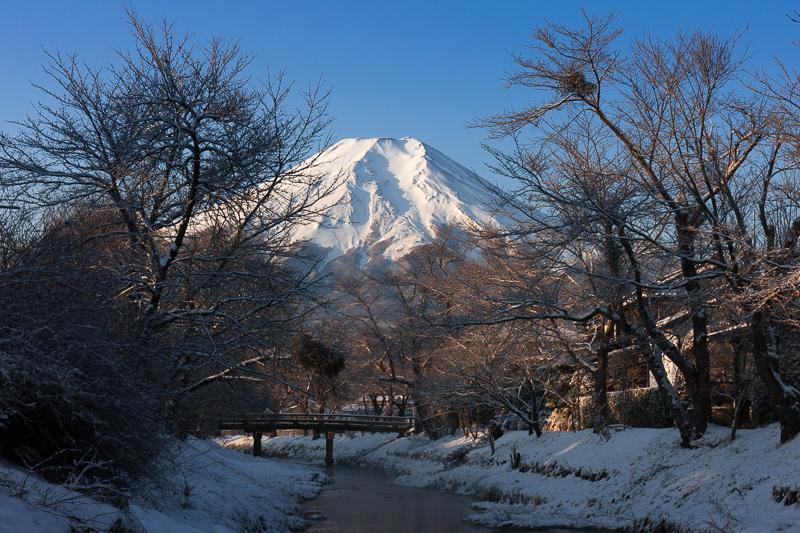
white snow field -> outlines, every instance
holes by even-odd
[[[172,463],[164,467],[175,471],[175,484],[173,490],[155,492],[147,501],[132,501],[129,510],[125,513],[60,486],[53,485],[10,465],[0,462],[0,533],[66,533],[119,531],[120,526],[126,527],[125,531],[157,533],[237,533],[248,531],[284,533],[299,528],[303,523],[300,501],[317,496],[327,476],[302,465],[286,465],[268,459],[248,457],[238,452],[222,448],[214,442],[190,439]]]
[[[433,442],[421,435],[400,439],[385,435],[336,436],[333,453],[337,463],[378,469],[398,475],[394,483],[408,486],[425,487],[467,494],[484,501],[474,504],[476,513],[471,520],[488,526],[539,527],[549,526],[613,528],[631,526],[637,521],[666,519],[694,531],[736,533],[800,531],[800,504],[774,501],[773,491],[782,488],[789,494],[800,488],[800,438],[779,446],[779,426],[773,425],[756,430],[739,430],[735,441],[730,442],[730,429],[712,426],[694,449],[680,449],[678,432],[673,429],[612,429],[609,442],[591,432],[545,432],[539,440],[525,432],[508,432],[497,441],[493,456],[488,443],[455,436]],[[279,437],[264,440],[265,454],[306,457],[322,464],[325,439],[313,440],[309,437]],[[226,445],[246,449],[251,445],[251,438],[227,438]],[[520,453],[520,468],[512,468],[511,460],[513,453]]]
[[[332,180],[341,179],[341,185],[325,201],[327,210],[324,218],[300,228],[295,234],[296,240],[308,240],[319,248],[314,250],[327,261],[346,256],[342,262],[362,270],[370,261],[381,265],[391,263],[434,237],[436,228],[444,224],[471,221],[481,223],[494,221],[487,206],[494,199],[481,184],[476,174],[430,146],[408,136],[403,139],[379,138],[352,138],[339,141],[315,157],[322,162],[315,170]]]

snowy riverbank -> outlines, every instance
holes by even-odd
[[[795,503],[800,489],[800,439],[779,446],[778,425],[754,430],[739,430],[736,441],[730,442],[729,429],[713,426],[694,449],[680,449],[678,433],[673,429],[630,429],[612,432],[608,442],[590,432],[547,432],[538,440],[524,432],[509,432],[497,441],[494,456],[487,442],[451,437],[432,442],[422,435],[399,439],[389,435],[337,436],[333,447],[337,463],[379,469],[399,475],[395,482],[402,485],[432,488],[468,494],[484,501],[475,505],[474,521],[491,526],[541,527],[546,526],[599,527],[632,527],[636,523],[665,521],[685,527],[685,531],[748,533],[775,531],[800,531],[800,504]],[[325,441],[302,437],[264,438],[265,455],[308,457],[322,464]],[[252,439],[230,437],[223,440],[227,445],[247,450],[252,444]],[[774,494],[783,492],[784,502],[775,501]],[[512,467],[512,457],[518,452],[520,461]]]
[[[274,461],[250,457],[222,448],[213,442],[190,439],[182,448],[175,461],[163,467],[169,469],[175,484],[171,490],[161,490],[142,501],[132,501],[128,511],[124,513],[109,505],[98,503],[63,487],[50,484],[0,461],[0,533],[130,532],[165,533],[236,533],[252,531],[282,533],[296,529],[303,524],[300,501],[317,495],[325,476],[306,466],[282,464]]]

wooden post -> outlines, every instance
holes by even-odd
[[[253,457],[260,457],[262,452],[262,432],[253,432]]]
[[[316,429],[313,429],[312,438],[312,440],[316,440],[320,438],[320,431],[318,428],[314,428]]]
[[[334,464],[333,453],[333,446],[334,432],[326,432],[326,455],[325,462],[326,466],[331,466]]]

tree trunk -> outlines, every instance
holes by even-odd
[[[710,353],[707,338],[707,312],[703,306],[695,312],[692,320],[693,328],[693,349],[696,369],[694,394],[695,418],[695,433],[698,438],[705,433],[712,415],[712,406],[711,397],[712,389],[710,379]]]
[[[694,407],[694,414],[695,436],[699,438],[705,433],[712,413],[710,375],[710,356],[707,331],[708,312],[704,304],[704,296],[701,292],[701,288],[697,280],[698,273],[696,264],[691,258],[695,256],[694,242],[696,230],[693,226],[687,213],[682,212],[675,215],[678,237],[678,250],[681,256],[681,268],[684,281],[688,304],[692,312],[692,350],[695,367],[692,400]]]
[[[425,433],[431,441],[435,441],[440,437],[438,428],[431,421],[433,418],[435,421],[436,414],[431,415],[431,411],[427,405],[420,403],[416,404],[417,424]]]
[[[609,348],[607,343],[603,341],[597,353],[597,368],[594,373],[594,405],[593,428],[594,433],[603,435],[607,434],[608,416],[607,383],[608,352]]]
[[[691,443],[693,435],[692,427],[687,418],[686,412],[678,396],[677,392],[669,381],[660,355],[651,349],[647,349],[646,354],[648,368],[653,375],[662,397],[668,406],[673,420],[680,433],[681,439],[681,447],[686,448],[691,448]]]
[[[780,374],[779,362],[774,334],[770,330],[771,326],[761,311],[754,311],[752,319],[751,328],[753,348],[753,358],[758,374],[768,393],[773,406],[777,411],[781,429],[780,442],[784,443],[795,437],[800,431],[800,392],[796,389],[783,381]]]
[[[543,435],[540,427],[538,416],[538,408],[535,396],[535,392],[532,380],[528,375],[527,380],[531,395],[530,411],[529,435],[535,432],[538,439]]]
[[[654,377],[663,397],[668,405],[673,419],[680,432],[681,438],[681,447],[690,448],[694,434],[692,426],[673,386],[670,382],[664,368],[660,353],[656,353],[653,347],[657,347],[660,351],[669,357],[687,379],[690,391],[693,391],[694,380],[688,378],[695,373],[694,367],[665,335],[650,314],[646,304],[641,286],[637,286],[635,290],[638,314],[643,323],[645,335],[639,335],[643,342],[648,338],[652,345],[644,344],[648,365]],[[635,279],[638,284],[642,282],[641,272],[637,258],[629,241],[623,239],[622,243],[634,272]],[[620,317],[620,326],[629,331],[633,329],[628,321]],[[620,236],[624,236],[621,229]]]
[[[750,402],[746,397],[745,390],[737,397],[736,401],[734,415],[731,430],[731,435],[730,437],[731,441],[734,441],[736,437],[736,432],[738,428],[740,421],[745,409],[749,407]]]

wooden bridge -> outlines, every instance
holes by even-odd
[[[253,451],[254,456],[261,456],[261,440],[263,433],[270,433],[274,434],[279,430],[311,430],[317,435],[324,433],[326,437],[326,454],[325,463],[329,466],[333,465],[333,443],[334,433],[350,431],[396,433],[403,438],[413,426],[414,422],[413,417],[343,414],[268,414],[258,413],[244,415],[238,418],[218,421],[219,430],[237,430],[252,433],[254,438]]]

